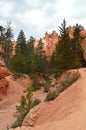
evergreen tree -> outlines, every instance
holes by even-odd
[[[9,65],[10,59],[12,56],[13,46],[12,41],[13,35],[12,31],[11,24],[9,21],[7,24],[6,32],[4,34],[2,33],[3,38],[2,49],[3,57],[4,61],[7,66]]]
[[[19,33],[17,40],[16,50],[15,48],[16,55],[17,54],[27,55],[26,54],[26,40],[25,35],[22,29]]]
[[[73,35],[74,37],[72,40],[72,41],[74,45],[73,50],[74,50],[75,58],[75,65],[76,67],[80,67],[84,65],[85,63],[83,55],[83,50],[81,46],[81,42],[82,38],[80,35],[80,26],[77,24],[76,24]]]
[[[31,36],[27,43],[27,47],[28,55],[30,58],[32,54],[33,56],[34,50],[34,38]]]
[[[34,54],[34,38],[33,37],[29,37],[31,38],[27,41],[26,46],[26,57],[25,55],[26,61],[26,72],[25,70],[26,74],[28,72],[30,75],[32,72],[32,61]],[[27,59],[27,57],[28,57],[28,58]]]
[[[43,44],[42,39],[40,39],[37,47],[35,51],[35,55],[37,64],[37,72],[42,73],[46,73],[47,71],[47,64],[48,64],[46,55],[44,49],[43,51],[44,43]],[[45,66],[46,66],[46,67],[45,68]]]
[[[5,41],[5,34],[4,36],[5,32],[5,28],[2,26],[0,26],[0,46],[2,50],[2,46]],[[4,57],[2,56],[3,54],[1,49],[0,52],[0,58]]]
[[[18,55],[14,55],[11,59],[11,69],[16,72],[21,73],[25,73],[26,67],[26,61],[25,56],[21,54],[16,54]]]
[[[4,39],[5,28],[2,26],[0,26],[0,44]]]
[[[52,62],[53,66],[52,64],[54,71],[62,73],[60,72],[62,72],[68,69],[74,68],[74,63],[73,65],[74,61],[73,48],[72,41],[69,36],[69,32],[67,30],[66,26],[66,22],[67,21],[63,20],[63,24],[62,22],[60,29],[59,27],[60,31],[60,39],[56,46],[56,48],[52,57]]]

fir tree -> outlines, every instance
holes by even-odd
[[[4,45],[5,39],[5,34],[4,36],[5,32],[5,28],[2,26],[0,26],[0,46],[2,50],[2,47],[3,43]],[[0,51],[0,58],[4,57],[3,56],[3,54],[1,49]]]
[[[7,24],[6,32],[3,34],[2,32],[3,38],[2,48],[3,58],[5,63],[8,67],[11,57],[12,57],[13,46],[12,41],[13,35],[12,31],[11,24],[9,21]]]
[[[80,35],[80,26],[77,24],[76,24],[73,35],[75,37],[71,40],[73,40],[74,47],[73,48],[75,56],[75,65],[76,67],[80,67],[84,65],[85,63],[83,55],[83,50],[81,46],[81,42],[82,38]]]
[[[27,43],[28,56],[32,57],[30,56],[33,55],[34,51],[34,38],[31,36]]]
[[[26,40],[25,35],[22,29],[19,33],[17,40],[16,51],[15,49],[16,54],[19,54],[26,55]]]
[[[47,59],[44,49],[43,51],[44,43],[43,44],[42,39],[40,39],[37,47],[35,51],[35,55],[37,64],[37,71],[40,73],[46,73],[47,71]],[[45,66],[46,66],[46,67],[45,68]]]
[[[69,32],[67,30],[66,26],[66,22],[67,21],[63,20],[63,24],[62,22],[60,29],[59,27],[60,31],[60,39],[56,46],[56,48],[52,57],[52,62],[53,66],[52,64],[54,71],[59,72],[59,73],[64,71],[68,69],[74,68],[74,63],[73,65],[74,61],[73,48],[72,41],[69,36]]]

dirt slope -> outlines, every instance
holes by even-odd
[[[16,80],[13,79],[12,76],[10,76],[6,77],[7,80],[9,85],[7,90],[7,94],[5,95],[3,95],[2,100],[2,102],[0,102],[0,110],[7,109],[10,105],[14,105],[14,104],[19,102],[22,94],[23,94],[23,89],[24,91],[26,87],[29,86],[30,82],[31,84],[30,78],[26,76],[25,78],[20,78]]]
[[[79,70],[81,75],[79,79],[71,86],[70,87],[60,94],[60,96],[53,101],[48,103],[43,103],[35,107],[34,109],[36,109],[37,115],[34,123],[34,127],[32,128],[22,128],[24,127],[15,129],[18,130],[86,130],[86,69],[81,69]],[[25,122],[22,124],[27,126],[29,125],[28,120],[26,119],[24,120],[27,120],[26,123],[26,125]],[[26,118],[28,118],[29,114],[28,114]]]
[[[23,91],[30,83],[31,82],[29,77],[26,76],[26,78],[20,78],[16,80],[13,80],[12,76],[8,76],[7,78],[6,76],[7,82],[8,80],[9,86],[7,91],[7,95],[3,95],[2,97],[2,101],[0,101],[0,130],[7,130],[7,127],[11,126],[12,123],[14,123],[14,114],[16,110],[15,105],[19,103],[21,96],[23,93]]]

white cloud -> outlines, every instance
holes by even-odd
[[[0,15],[4,17],[8,17],[11,16],[11,12],[13,8],[13,3],[8,2],[8,3],[1,2],[0,5]]]
[[[23,29],[28,39],[31,35],[38,38],[42,36],[47,31],[51,32],[53,30],[57,30],[58,28],[61,24],[63,19],[65,18],[67,22],[67,25],[74,25],[77,23],[84,25],[86,28],[86,17],[85,19],[86,13],[85,14],[86,6],[86,1],[84,0],[77,0],[79,1],[73,0],[37,0],[0,0],[0,24],[7,23],[7,21],[11,20],[13,24],[14,28],[14,33],[15,33],[17,37],[18,32],[19,34],[20,29]]]

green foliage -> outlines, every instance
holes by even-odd
[[[43,88],[44,88],[44,92],[48,92],[50,90],[51,78],[48,76],[44,74],[43,73],[43,77],[46,83],[44,83]]]
[[[49,83],[45,83],[43,86],[44,90],[44,92],[48,92],[50,88],[50,84]]]
[[[29,58],[34,54],[34,38],[31,36],[29,40],[27,42],[27,50],[28,52],[27,51]]]
[[[80,76],[79,71],[74,71],[76,72],[72,72],[74,73],[70,75],[66,78],[60,81],[58,81],[57,86],[54,91],[49,91],[46,97],[45,101],[49,101],[53,100],[62,92],[75,82]]]
[[[32,83],[32,87],[33,85],[36,89],[37,90],[41,88],[41,85],[38,80],[38,75],[37,74],[33,74],[32,76],[33,82]]]
[[[34,86],[33,87],[32,85],[28,87],[28,90],[32,92],[35,91],[39,90]]]
[[[78,25],[75,26],[74,34],[74,38],[71,39],[69,36],[69,33],[67,28],[66,27],[66,22],[67,21],[63,20],[62,27],[60,27],[60,39],[56,46],[56,48],[52,56],[51,63],[52,69],[54,74],[55,72],[56,76],[59,76],[59,74],[65,71],[65,70],[79,68],[85,65],[85,62],[83,56],[83,51],[81,45],[80,29]]]
[[[45,101],[51,101],[55,99],[55,98],[60,94],[55,91],[51,91],[49,92],[48,93],[46,97]]]
[[[35,70],[39,73],[44,73],[45,74],[46,73],[48,68],[47,67],[48,61],[47,63],[47,58],[43,49],[44,43],[43,44],[42,39],[40,39],[37,47],[35,51],[35,59],[36,69]],[[46,67],[45,68],[45,66],[46,66]]]
[[[31,108],[32,108],[37,105],[41,102],[40,99],[36,99],[38,98],[34,99],[32,103],[31,104]]]
[[[5,28],[2,26],[0,26],[0,43],[1,45],[4,40],[4,38]]]
[[[25,117],[30,110],[31,109],[35,106],[39,104],[40,102],[40,100],[38,99],[32,99],[32,94],[30,90],[29,91],[29,86],[25,91],[25,96],[22,96],[21,98],[20,105],[16,106],[16,113],[15,117],[16,115],[16,120],[12,126],[12,128],[15,128],[22,125],[22,123]]]
[[[22,29],[19,33],[17,40],[16,50],[15,51],[16,55],[19,54],[26,55],[26,40],[25,35]]]
[[[26,68],[26,60],[24,56],[25,55],[19,54],[17,55],[16,55],[11,58],[11,63],[10,61],[11,65],[11,69],[19,73],[24,73]]]
[[[1,33],[0,37],[1,51],[1,57],[4,61],[7,66],[9,66],[10,62],[10,59],[12,55],[13,47],[12,41],[13,35],[12,31],[11,22],[8,22],[7,25],[7,27],[5,28],[1,26],[0,27],[0,33]]]
[[[59,70],[63,72],[64,71],[71,68],[72,66],[71,67],[72,63],[72,60],[70,59],[74,59],[72,57],[71,46],[72,48],[70,37],[69,39],[69,35],[66,29],[66,24],[65,19],[62,24],[62,27],[60,27],[60,36],[61,34],[60,39],[57,45],[56,44],[56,49],[53,55],[52,60],[52,65],[55,69],[57,72]]]
[[[77,24],[76,24],[73,35],[75,37],[71,40],[74,40],[72,41],[74,45],[73,49],[74,53],[73,53],[75,56],[75,64],[76,68],[78,68],[84,66],[85,62],[83,55],[83,50],[81,46],[81,42],[82,38],[80,35],[80,26]]]
[[[20,73],[18,73],[14,72],[12,76],[13,76],[14,80],[18,79],[19,78],[24,77],[24,74]]]
[[[47,83],[50,83],[51,81],[51,79],[48,75],[44,74],[43,73],[43,77]]]

